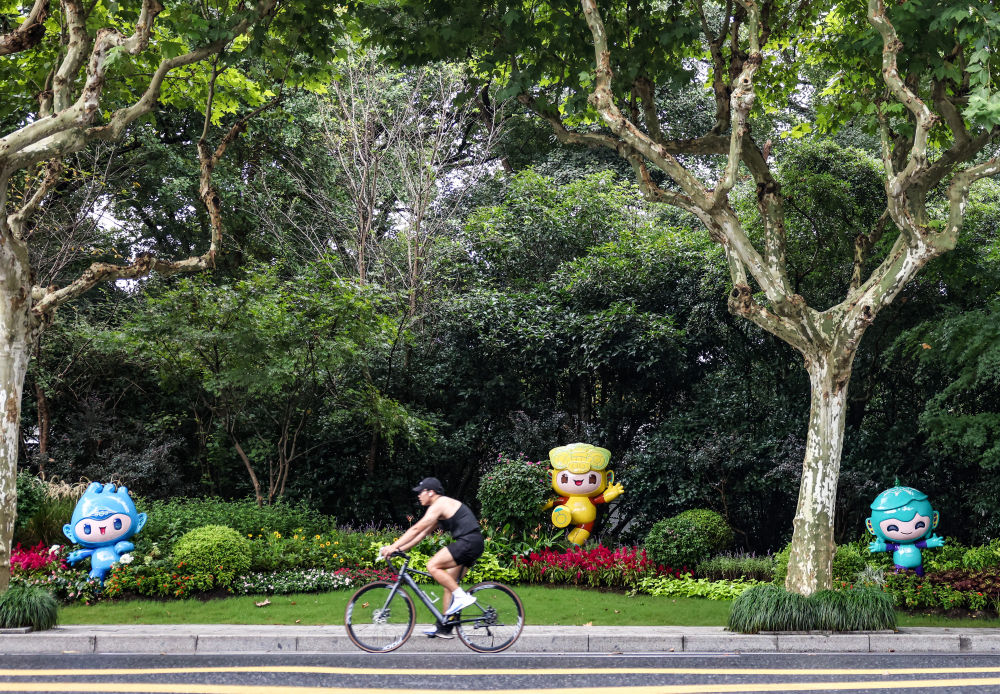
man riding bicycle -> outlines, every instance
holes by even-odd
[[[476,602],[476,598],[465,592],[458,584],[462,576],[484,552],[484,542],[478,521],[468,506],[460,501],[444,495],[443,487],[437,478],[430,477],[424,479],[412,490],[418,494],[418,502],[427,508],[426,514],[394,542],[380,549],[381,556],[388,558],[393,552],[406,550],[416,545],[425,537],[439,528],[450,533],[454,541],[449,545],[441,549],[428,561],[427,571],[444,590],[443,605],[443,614],[449,617]],[[453,638],[451,624],[437,624],[434,628],[424,631],[429,637]]]

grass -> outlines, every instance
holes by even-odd
[[[346,603],[354,591],[347,589],[328,593],[275,596],[246,596],[204,601],[192,599],[181,601],[130,601],[64,606],[59,609],[59,624],[291,624],[318,625],[342,623]],[[645,626],[650,625],[695,626],[726,626],[732,602],[692,598],[671,598],[644,596],[628,597],[622,594],[564,587],[518,586],[517,591],[524,605],[528,624],[541,625]],[[985,627],[1000,628],[1000,618],[953,618],[940,615],[914,614],[896,611],[897,626],[954,627]],[[420,622],[430,622],[430,615],[420,602],[415,601]],[[255,603],[270,599],[270,604],[258,608]],[[440,589],[431,588],[435,594],[440,595]]]
[[[0,628],[9,628],[32,627],[36,630],[50,629],[57,623],[57,603],[50,593],[42,588],[35,586],[15,585],[0,595]]]
[[[203,624],[292,624],[317,625],[342,623],[347,602],[355,590],[347,589],[327,593],[274,596],[244,596],[205,601],[192,599],[181,601],[130,601],[64,606],[59,611],[59,624],[167,624],[180,623]],[[651,625],[714,626],[725,625],[731,603],[724,601],[644,596],[628,597],[623,594],[561,587],[518,586],[516,590],[524,605],[527,625],[551,625],[640,626]],[[418,622],[431,622],[430,612],[415,598]],[[255,605],[266,599],[271,602],[262,608]],[[441,589],[431,588],[437,596]]]

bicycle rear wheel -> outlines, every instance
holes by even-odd
[[[348,602],[345,615],[345,623],[348,635],[352,642],[363,650],[370,652],[386,652],[394,650],[403,644],[410,636],[415,624],[415,612],[411,597],[399,587],[393,595],[394,584],[385,582],[375,582],[360,588]]]
[[[476,603],[464,609],[460,615],[462,622],[456,625],[457,634],[464,644],[474,651],[486,653],[500,652],[510,647],[518,639],[524,624],[523,605],[514,591],[503,584],[492,582],[485,582],[474,586],[467,591],[476,597]]]

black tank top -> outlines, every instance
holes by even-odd
[[[439,528],[450,533],[454,539],[458,539],[467,535],[476,534],[480,534],[480,526],[471,509],[462,503],[456,512],[449,518],[439,518]]]

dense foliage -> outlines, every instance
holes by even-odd
[[[550,490],[549,468],[545,461],[530,461],[522,457],[506,458],[501,454],[495,463],[482,474],[477,497],[480,506],[482,521],[496,533],[517,537],[524,535],[533,530],[537,531],[544,520],[541,508]]]

